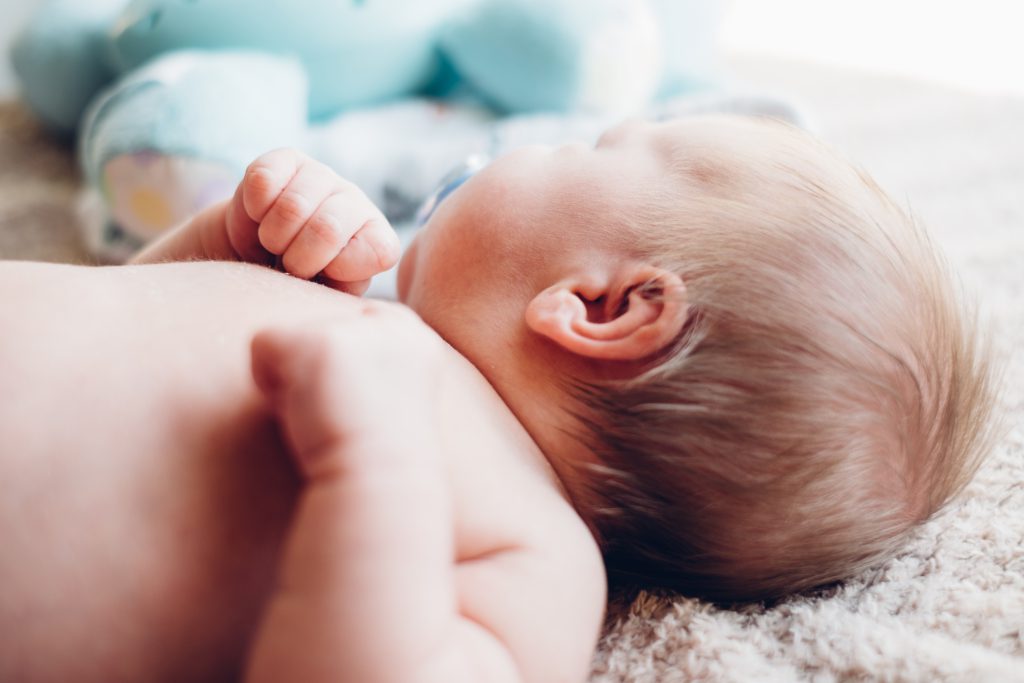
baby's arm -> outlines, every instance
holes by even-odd
[[[248,661],[247,681],[469,683],[584,680],[588,669],[603,597],[574,588],[581,578],[546,555],[514,540],[494,539],[494,547],[472,560],[455,563],[452,500],[440,450],[437,422],[430,408],[436,405],[440,341],[409,313],[373,304],[363,316],[331,331],[272,332],[259,335],[253,343],[253,373],[279,418],[294,455],[307,480],[283,558],[278,588],[270,601]]]
[[[305,279],[317,277],[326,284],[357,293],[365,289],[371,277],[394,266],[400,254],[398,238],[381,212],[357,187],[341,178],[325,165],[293,150],[283,149],[263,155],[249,166],[232,199],[212,206],[187,223],[171,231],[138,254],[132,261],[136,264],[186,260],[238,260],[267,265],[277,264],[290,274]]]

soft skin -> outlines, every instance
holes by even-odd
[[[0,633],[0,679],[23,681],[221,681],[245,676],[250,680],[540,681],[584,679],[604,609],[604,579],[598,550],[539,449],[480,373],[403,307],[373,303],[257,265],[214,261],[242,259],[247,246],[297,272],[315,262],[338,277],[327,284],[351,288],[398,256],[389,228],[351,186],[295,154],[277,152],[255,164],[233,200],[211,210],[140,257],[139,262],[200,261],[114,268],[90,268],[20,263],[0,263],[0,318],[6,333],[0,341],[0,377],[12,400],[0,406],[0,478],[16,484],[0,504]]]
[[[687,313],[685,285],[678,276],[650,262],[634,232],[638,217],[650,214],[649,203],[667,195],[686,201],[704,190],[697,185],[681,186],[666,172],[670,150],[683,143],[697,150],[740,154],[732,137],[751,137],[748,126],[696,119],[655,125],[632,120],[606,132],[594,148],[577,143],[558,148],[530,147],[502,158],[470,180],[439,208],[433,220],[411,245],[399,267],[399,296],[487,376],[575,493],[573,464],[591,456],[574,436],[580,429],[570,412],[581,408],[566,397],[566,381],[626,377],[636,374],[679,334]],[[641,296],[644,285],[655,284],[667,295],[654,302]],[[766,131],[757,131],[746,143],[755,143]]]
[[[128,268],[87,268],[17,263],[0,263],[0,380],[13,400],[0,405],[0,479],[17,484],[0,503],[0,633],[0,679],[26,681],[247,680],[484,681],[571,681],[585,678],[603,614],[606,584],[598,546],[573,505],[578,486],[568,465],[589,455],[572,438],[574,408],[562,380],[626,376],[642,368],[679,334],[686,310],[685,287],[677,276],[644,259],[622,227],[665,187],[667,152],[679,143],[718,146],[749,129],[698,120],[657,126],[629,124],[608,132],[596,147],[532,148],[492,165],[444,202],[403,262],[399,285],[406,307],[356,299],[370,276],[395,263],[398,245],[386,221],[358,190],[310,159],[284,149],[254,161],[234,196],[153,245]],[[668,296],[646,299],[642,287],[653,284]],[[256,264],[275,264],[290,276]]]

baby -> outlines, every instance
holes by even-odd
[[[670,588],[720,601],[769,598],[842,579],[893,554],[907,534],[964,486],[985,450],[991,401],[989,360],[932,243],[872,182],[800,131],[778,123],[731,116],[615,127],[593,147],[527,148],[494,162],[444,201],[402,259],[397,284],[402,305],[358,300],[369,279],[397,262],[399,243],[382,215],[353,187],[322,166],[291,151],[275,151],[252,163],[232,200],[208,210],[138,256],[133,267],[96,268],[0,263],[0,437],[0,540],[0,681],[55,681],[576,681],[585,679],[605,606],[606,576],[615,584]]]

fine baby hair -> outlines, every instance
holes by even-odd
[[[893,555],[912,529],[931,516],[966,485],[990,442],[993,395],[990,351],[979,337],[974,313],[964,304],[947,264],[922,227],[897,206],[869,178],[802,131],[780,123],[738,119],[732,129],[739,155],[696,154],[682,144],[671,162],[680,183],[701,186],[700,199],[681,202],[670,196],[654,201],[647,215],[631,217],[637,237],[655,264],[677,272],[685,284],[689,318],[677,341],[636,378],[574,385],[583,426],[579,436],[598,457],[587,465],[584,516],[600,538],[612,583],[674,589],[719,601],[766,599],[840,580]],[[777,128],[770,145],[754,134],[763,125]],[[646,296],[664,295],[655,287]]]

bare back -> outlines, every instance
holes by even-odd
[[[0,501],[0,680],[209,681],[234,679],[274,578],[275,567],[299,485],[270,415],[252,383],[248,347],[254,333],[267,326],[325,320],[359,304],[355,298],[256,266],[232,263],[194,262],[140,267],[95,268],[0,262],[0,478],[4,491]],[[481,375],[452,350],[442,401],[473,417],[442,425],[455,494],[457,555],[472,558],[476,545],[495,536],[560,538],[582,546],[592,543],[584,527],[557,489],[543,456]]]

